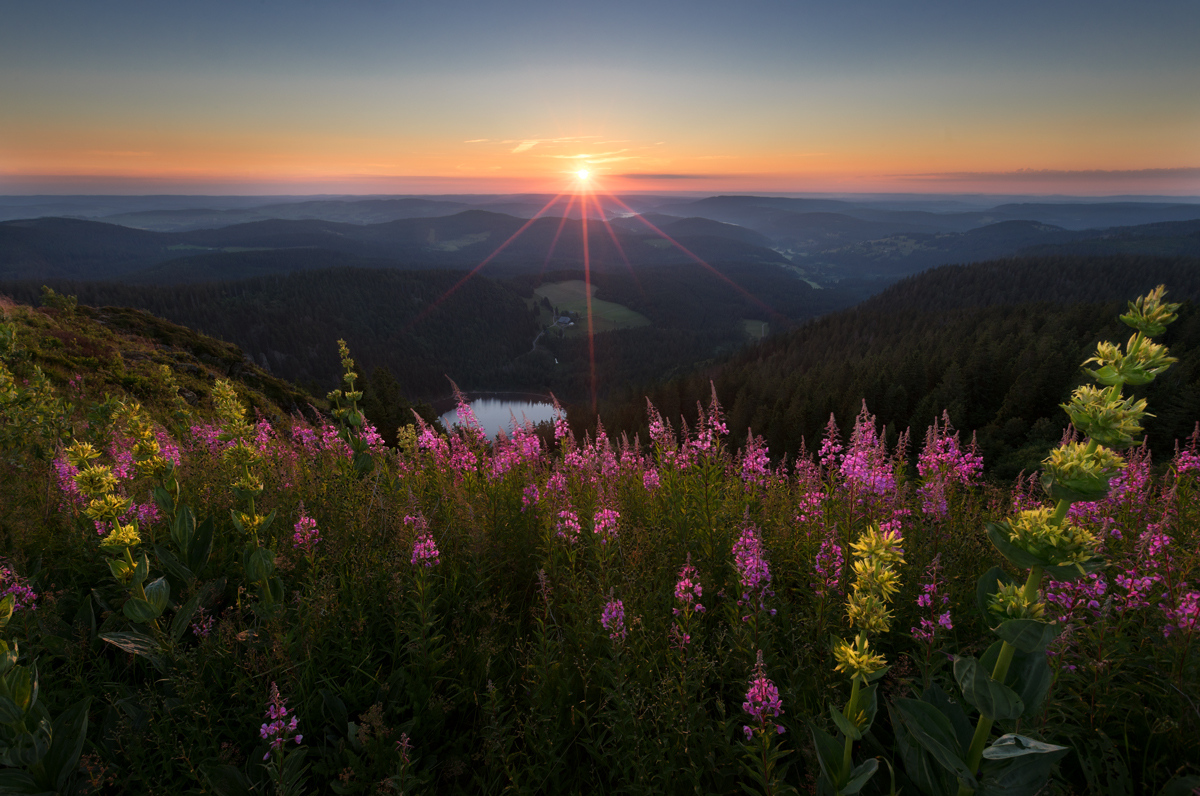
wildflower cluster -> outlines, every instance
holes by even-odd
[[[579,539],[581,531],[581,527],[577,516],[575,512],[569,508],[563,510],[558,513],[558,520],[556,526],[556,536],[571,544],[575,544]]]
[[[0,600],[7,600],[11,598],[11,610],[16,611],[27,609],[36,610],[38,596],[26,579],[15,572],[6,564],[0,562]]]
[[[765,549],[754,527],[747,525],[733,545],[732,551],[742,590],[742,594],[737,604],[743,607],[754,606],[756,611],[766,609],[765,600],[775,594],[770,588],[772,577]],[[768,610],[771,616],[775,616],[776,608]],[[750,615],[742,616],[743,621],[749,621]]]
[[[920,617],[919,626],[910,628],[914,639],[931,645],[940,630],[947,631],[954,629],[949,608],[950,597],[944,592],[944,585],[940,577],[940,554],[931,563],[926,572],[925,581],[921,587],[921,593],[917,599],[918,606],[928,611],[929,617]]]
[[[297,744],[302,743],[303,735],[297,733],[298,725],[298,717],[292,715],[289,720],[289,712],[286,706],[286,699],[282,698],[276,684],[272,681],[270,692],[270,700],[266,713],[267,722],[263,723],[260,728],[260,737],[268,743],[268,750],[263,757],[263,761],[268,760],[273,752],[280,751],[288,741],[293,741]]]
[[[611,639],[619,642],[624,641],[627,635],[624,606],[622,601],[618,599],[612,599],[610,594],[610,598],[605,605],[600,620],[602,627],[608,632]]]
[[[316,520],[303,514],[303,508],[301,515],[294,527],[293,538],[293,548],[302,550],[308,557],[313,555],[320,540],[320,535],[317,525]]]
[[[608,508],[603,508],[596,512],[593,522],[593,527],[594,533],[600,537],[600,543],[605,544],[616,539],[618,528],[618,522],[620,518],[619,512],[614,509]]]
[[[762,651],[758,650],[755,668],[742,707],[757,726],[753,728],[749,725],[743,725],[743,732],[747,740],[751,739],[755,731],[767,733],[768,724],[774,724],[769,718],[778,718],[784,711],[777,687],[766,675]],[[772,728],[776,734],[784,734],[785,728],[781,725],[776,724]]]
[[[917,470],[923,481],[917,492],[921,495],[923,514],[934,517],[944,517],[948,511],[947,494],[951,485],[970,485],[982,471],[983,461],[974,441],[964,450],[959,443],[958,434],[951,426],[948,413],[944,413],[940,423],[937,418],[927,431],[924,447],[918,459]]]
[[[676,606],[671,610],[675,619],[669,632],[672,640],[672,647],[681,651],[685,649],[692,639],[691,632],[691,623],[694,616],[706,612],[705,606],[698,601],[704,594],[697,569],[691,564],[691,557],[689,553],[684,565],[679,572],[674,591]]]

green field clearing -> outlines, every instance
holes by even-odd
[[[758,340],[764,338],[769,332],[769,324],[760,320],[750,319],[742,319],[742,325],[747,336],[754,340]]]
[[[446,251],[450,252],[457,251],[463,247],[484,241],[490,236],[491,232],[481,232],[469,234],[459,238],[438,242],[430,241],[429,249],[437,251]],[[434,237],[431,230],[430,238]]]
[[[544,284],[534,291],[537,296],[547,298],[552,304],[560,309],[579,313],[583,318],[583,322],[577,325],[582,329],[586,329],[588,287],[583,280],[569,280],[571,281]],[[591,304],[594,331],[599,332],[650,325],[651,321],[643,315],[622,305],[593,298]],[[590,290],[594,294],[595,286]]]

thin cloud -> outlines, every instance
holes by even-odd
[[[1023,169],[1000,172],[940,172],[890,175],[897,178],[934,182],[939,181],[951,182],[984,180],[1005,181],[1048,181],[1071,180],[1083,182],[1154,178],[1181,179],[1200,179],[1200,167],[1168,168],[1125,170],[1079,170]]]
[[[487,142],[491,139],[483,138],[485,139],[473,139],[462,142],[468,144],[477,143],[482,143]]]
[[[563,155],[547,155],[547,157],[562,159],[594,159],[617,155],[629,151],[627,148],[613,151],[587,154]]]
[[[707,179],[713,175],[702,174],[641,173],[627,173],[614,176],[625,179],[670,180]]]

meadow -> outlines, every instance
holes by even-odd
[[[548,299],[557,309],[578,313],[583,319],[577,326],[586,330],[589,304],[588,299],[589,291],[593,296],[590,302],[593,330],[598,332],[649,326],[652,322],[642,314],[619,304],[594,298],[596,287],[587,285],[583,280],[570,280],[561,282],[543,284],[534,291],[535,295]]]
[[[856,418],[831,418],[819,448],[779,461],[754,434],[736,450],[716,397],[685,421],[648,408],[650,439],[575,436],[564,421],[487,440],[460,405],[461,424],[444,435],[415,417],[389,448],[361,412],[354,360],[342,345],[343,384],[317,414],[287,414],[229,373],[190,374],[194,403],[183,399],[169,364],[138,380],[98,349],[71,361],[31,341],[102,334],[66,297],[51,296],[45,309],[5,304],[0,325],[1,467],[0,790],[17,793],[889,793],[1188,793],[1200,784],[1200,591],[1200,431],[1156,459],[1136,439],[1145,404],[1122,396],[1122,385],[1145,383],[1171,363],[1152,341],[1172,312],[1153,298],[1129,310],[1136,333],[1126,346],[1098,350],[1098,387],[1067,404],[1076,428],[1048,458],[1044,470],[1005,483],[985,480],[978,450],[944,421],[888,447],[866,405]]]

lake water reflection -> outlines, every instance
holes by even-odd
[[[553,421],[555,417],[555,410],[552,403],[532,400],[514,400],[510,398],[484,397],[469,398],[468,403],[477,419],[489,437],[496,437],[501,430],[510,434],[514,416],[518,423],[531,422],[535,424],[545,421]],[[441,422],[448,429],[459,421],[456,407],[455,408],[440,415]]]

